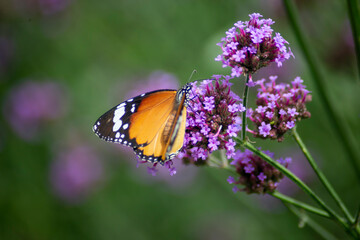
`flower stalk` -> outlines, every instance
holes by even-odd
[[[326,211],[330,216],[333,219],[346,230],[346,232],[350,234],[356,240],[359,236],[357,232],[353,231],[348,223],[342,218],[333,210],[314,192],[301,180],[295,175],[285,167],[268,156],[259,150],[257,148],[247,141],[243,141],[239,139],[236,139],[238,143],[239,143],[244,147],[248,149],[260,157],[271,165],[278,169],[286,176],[295,183],[306,193]]]
[[[350,223],[354,221],[353,218],[342,201],[337,193],[318,166],[317,165],[310,153],[303,142],[298,133],[296,129],[296,127],[294,127],[292,132],[295,140],[306,157],[309,163],[318,177],[319,179],[332,197],[343,213],[348,221]]]
[[[359,76],[358,81],[360,81],[360,14],[359,12],[360,8],[359,1],[355,0],[347,0],[347,6],[352,30],[353,40],[354,42],[356,55],[357,61],[358,72]]]
[[[307,211],[318,215],[323,217],[330,218],[332,218],[331,217],[328,212],[325,211],[309,205],[285,195],[277,191],[271,193],[272,196],[279,199],[284,202],[288,203],[303,209]]]
[[[335,237],[329,232],[321,226],[308,216],[305,212],[301,211],[292,205],[291,205],[288,203],[283,201],[284,205],[288,208],[288,210],[295,214],[299,218],[300,222],[299,223],[299,227],[301,227],[305,224],[309,225],[310,227],[325,239],[330,240],[336,240],[337,238]]]
[[[248,91],[249,87],[248,82],[249,84],[249,80],[251,77],[251,75],[249,74],[246,75],[246,80],[244,89],[243,98],[243,106],[245,109],[245,110],[242,114],[242,126],[241,137],[243,141],[245,141],[246,133],[246,119],[247,107]]]
[[[355,216],[354,223],[353,222],[353,226],[359,233],[360,231],[360,224],[359,226],[360,220],[360,207],[359,207]]]
[[[299,17],[294,3],[292,0],[283,0],[283,1],[290,23],[307,62],[320,98],[322,100],[324,107],[332,126],[334,126],[334,129],[340,141],[344,148],[350,162],[355,172],[359,182],[360,182],[360,166],[357,164],[360,159],[360,154],[358,149],[357,142],[352,133],[343,120],[340,114],[337,114],[333,106],[334,105],[326,89],[324,81],[325,78],[323,73],[320,71],[319,62],[316,57],[313,50],[310,45],[305,38],[302,30],[301,30]]]

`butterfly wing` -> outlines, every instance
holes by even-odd
[[[153,162],[156,162],[167,147],[166,142],[163,137],[167,137],[166,128],[176,120],[173,113],[176,102],[175,98],[176,94],[176,90],[161,90],[144,94],[128,100],[111,109],[99,118],[94,125],[93,129],[96,134],[104,140],[122,144],[133,147],[137,155],[142,159]]]
[[[186,114],[186,107],[176,103],[173,109],[162,124],[161,127],[152,141],[148,145],[135,148],[134,149],[136,153],[141,159],[150,161],[155,162],[159,162],[162,164],[166,161],[172,159],[179,152],[183,145],[184,136],[185,132]]]

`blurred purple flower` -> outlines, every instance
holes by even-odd
[[[135,173],[134,177],[141,182],[148,184],[153,184],[160,183],[164,184],[177,191],[180,189],[185,189],[191,185],[197,176],[198,170],[195,166],[187,165],[183,164],[181,160],[176,157],[173,161],[173,167],[176,168],[176,174],[171,176],[167,168],[162,166],[155,168],[148,167],[148,164],[141,164],[136,168],[134,168],[134,173]]]
[[[308,162],[306,158],[300,149],[293,147],[295,148],[289,148],[285,149],[284,154],[285,155],[287,155],[291,154],[292,158],[291,164],[289,166],[289,170],[292,172],[303,181],[308,184],[313,181],[316,177],[315,173],[314,172]],[[288,178],[286,177],[280,182],[278,190],[281,192],[287,195],[293,195],[301,189],[292,181]],[[322,159],[317,157],[316,159]]]
[[[275,22],[270,19],[262,19],[262,15],[257,13],[249,14],[250,20],[245,22],[239,21],[231,28],[226,33],[226,37],[222,38],[220,43],[216,44],[222,48],[222,53],[214,59],[217,61],[221,61],[224,67],[228,66],[232,68],[232,72],[231,76],[238,77],[242,74],[252,74],[261,68],[267,66],[272,62],[276,62],[278,67],[282,66],[282,63],[293,55],[289,47],[285,46],[289,43],[278,33],[273,34],[273,30],[270,26]]]
[[[9,92],[9,94],[5,102],[3,113],[5,117],[13,129],[19,136],[25,140],[33,140],[38,135],[41,128],[46,123],[57,119],[64,115],[66,108],[64,89],[57,83],[53,82],[42,82],[26,81],[17,86]]]
[[[61,12],[70,4],[71,0],[38,0],[38,2],[41,12],[45,15],[53,15],[57,13]]]
[[[143,80],[133,82],[127,87],[126,98],[127,99],[131,98],[138,95],[148,92],[160,89],[176,89],[176,91],[179,87],[179,84],[178,79],[174,75],[161,70],[156,70],[151,73],[146,79],[141,79]]]
[[[62,12],[69,6],[72,1],[73,0],[14,0],[13,3],[14,8],[19,12],[27,15],[28,14],[35,14],[40,13],[45,16],[49,16],[57,14]]]
[[[70,203],[76,203],[82,200],[92,192],[103,177],[103,166],[101,160],[97,155],[95,151],[88,146],[83,145],[70,148],[60,152],[51,166],[50,173],[50,178],[54,193],[63,200]]]

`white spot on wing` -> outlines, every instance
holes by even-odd
[[[131,112],[134,113],[135,109],[135,104],[132,104]]]
[[[123,130],[124,128],[125,130],[128,128],[128,124],[124,124],[123,126]]]
[[[117,120],[119,121],[116,121],[113,127],[113,132],[117,132],[119,130],[122,125],[122,121],[121,120]]]
[[[133,101],[132,97],[131,99],[127,100],[127,102],[132,102]]]
[[[117,108],[118,109],[123,107],[127,104],[124,103],[122,103],[118,105]]]
[[[115,136],[115,138],[119,138],[120,136],[120,132],[117,132]]]
[[[121,107],[116,110],[115,109],[113,120],[114,124],[115,123],[120,120],[125,113],[125,107],[123,107],[125,106]]]

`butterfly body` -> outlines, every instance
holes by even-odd
[[[182,147],[185,133],[186,113],[186,109],[189,99],[189,94],[192,86],[188,84],[178,90],[157,90],[140,95],[123,102],[111,109],[100,117],[95,123],[92,130],[103,140],[122,144],[131,147],[139,158],[151,162],[158,162],[161,164],[175,157]]]

